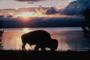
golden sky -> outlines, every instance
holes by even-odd
[[[0,0],[0,9],[14,8],[20,8],[21,7],[32,6],[30,7],[41,6],[39,5],[47,7],[45,6],[59,6],[64,7],[68,5],[71,1],[75,1],[73,0],[48,0],[40,1],[42,0],[38,1],[34,1],[30,2],[29,0],[29,2],[27,1],[21,2],[23,1],[10,0]]]

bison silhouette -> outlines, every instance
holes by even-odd
[[[21,36],[22,42],[23,43],[22,48],[23,49],[25,50],[25,47],[26,43],[27,43],[31,45],[35,44],[36,45],[35,49],[37,52],[39,48],[40,48],[45,51],[47,50],[45,48],[47,47],[51,49],[51,51],[55,51],[56,50],[58,45],[58,41],[56,39],[52,39],[50,35],[47,31],[41,30],[37,30],[35,31],[31,31],[33,32],[26,33]]]

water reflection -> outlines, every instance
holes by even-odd
[[[59,44],[57,50],[64,50],[62,51],[72,50],[79,51],[86,50],[90,49],[90,42],[89,38],[87,38],[83,37],[82,29],[78,28],[15,28],[13,29],[4,29],[5,33],[4,31],[3,38],[3,42],[2,40],[3,44],[3,49],[6,50],[21,50],[22,43],[21,39],[21,35],[28,32],[36,30],[44,30],[48,31],[51,35],[51,37],[58,40]],[[26,47],[27,50],[32,49],[33,50],[35,46],[36,45],[30,46],[27,44]]]

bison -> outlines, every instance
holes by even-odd
[[[23,45],[22,44],[22,49],[25,49],[26,42],[27,43],[31,45],[35,44],[36,45],[35,49],[37,52],[39,48],[40,48],[45,51],[47,50],[45,48],[47,47],[51,49],[53,51],[55,51],[56,50],[58,45],[58,41],[56,39],[52,39],[50,35],[47,31],[41,30],[35,30],[37,31],[33,31],[28,33],[23,34],[21,37]]]

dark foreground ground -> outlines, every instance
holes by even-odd
[[[81,58],[79,59],[85,58],[85,60],[89,59],[90,54],[90,50],[88,51],[77,52],[75,51],[67,51],[63,52],[61,51],[62,52],[58,51],[57,52],[55,51],[31,51],[33,52],[29,51],[9,51],[11,50],[7,51],[2,51],[1,49],[0,54],[0,60],[2,59],[2,60],[6,59],[7,60],[7,59],[11,60],[15,59],[14,60],[20,59],[18,60],[29,60],[33,59],[36,60],[34,59],[39,60],[43,60],[43,59],[48,60],[55,59],[55,60],[59,59],[57,60],[62,59],[60,60],[65,59],[67,60],[68,59],[76,59],[74,60]]]

